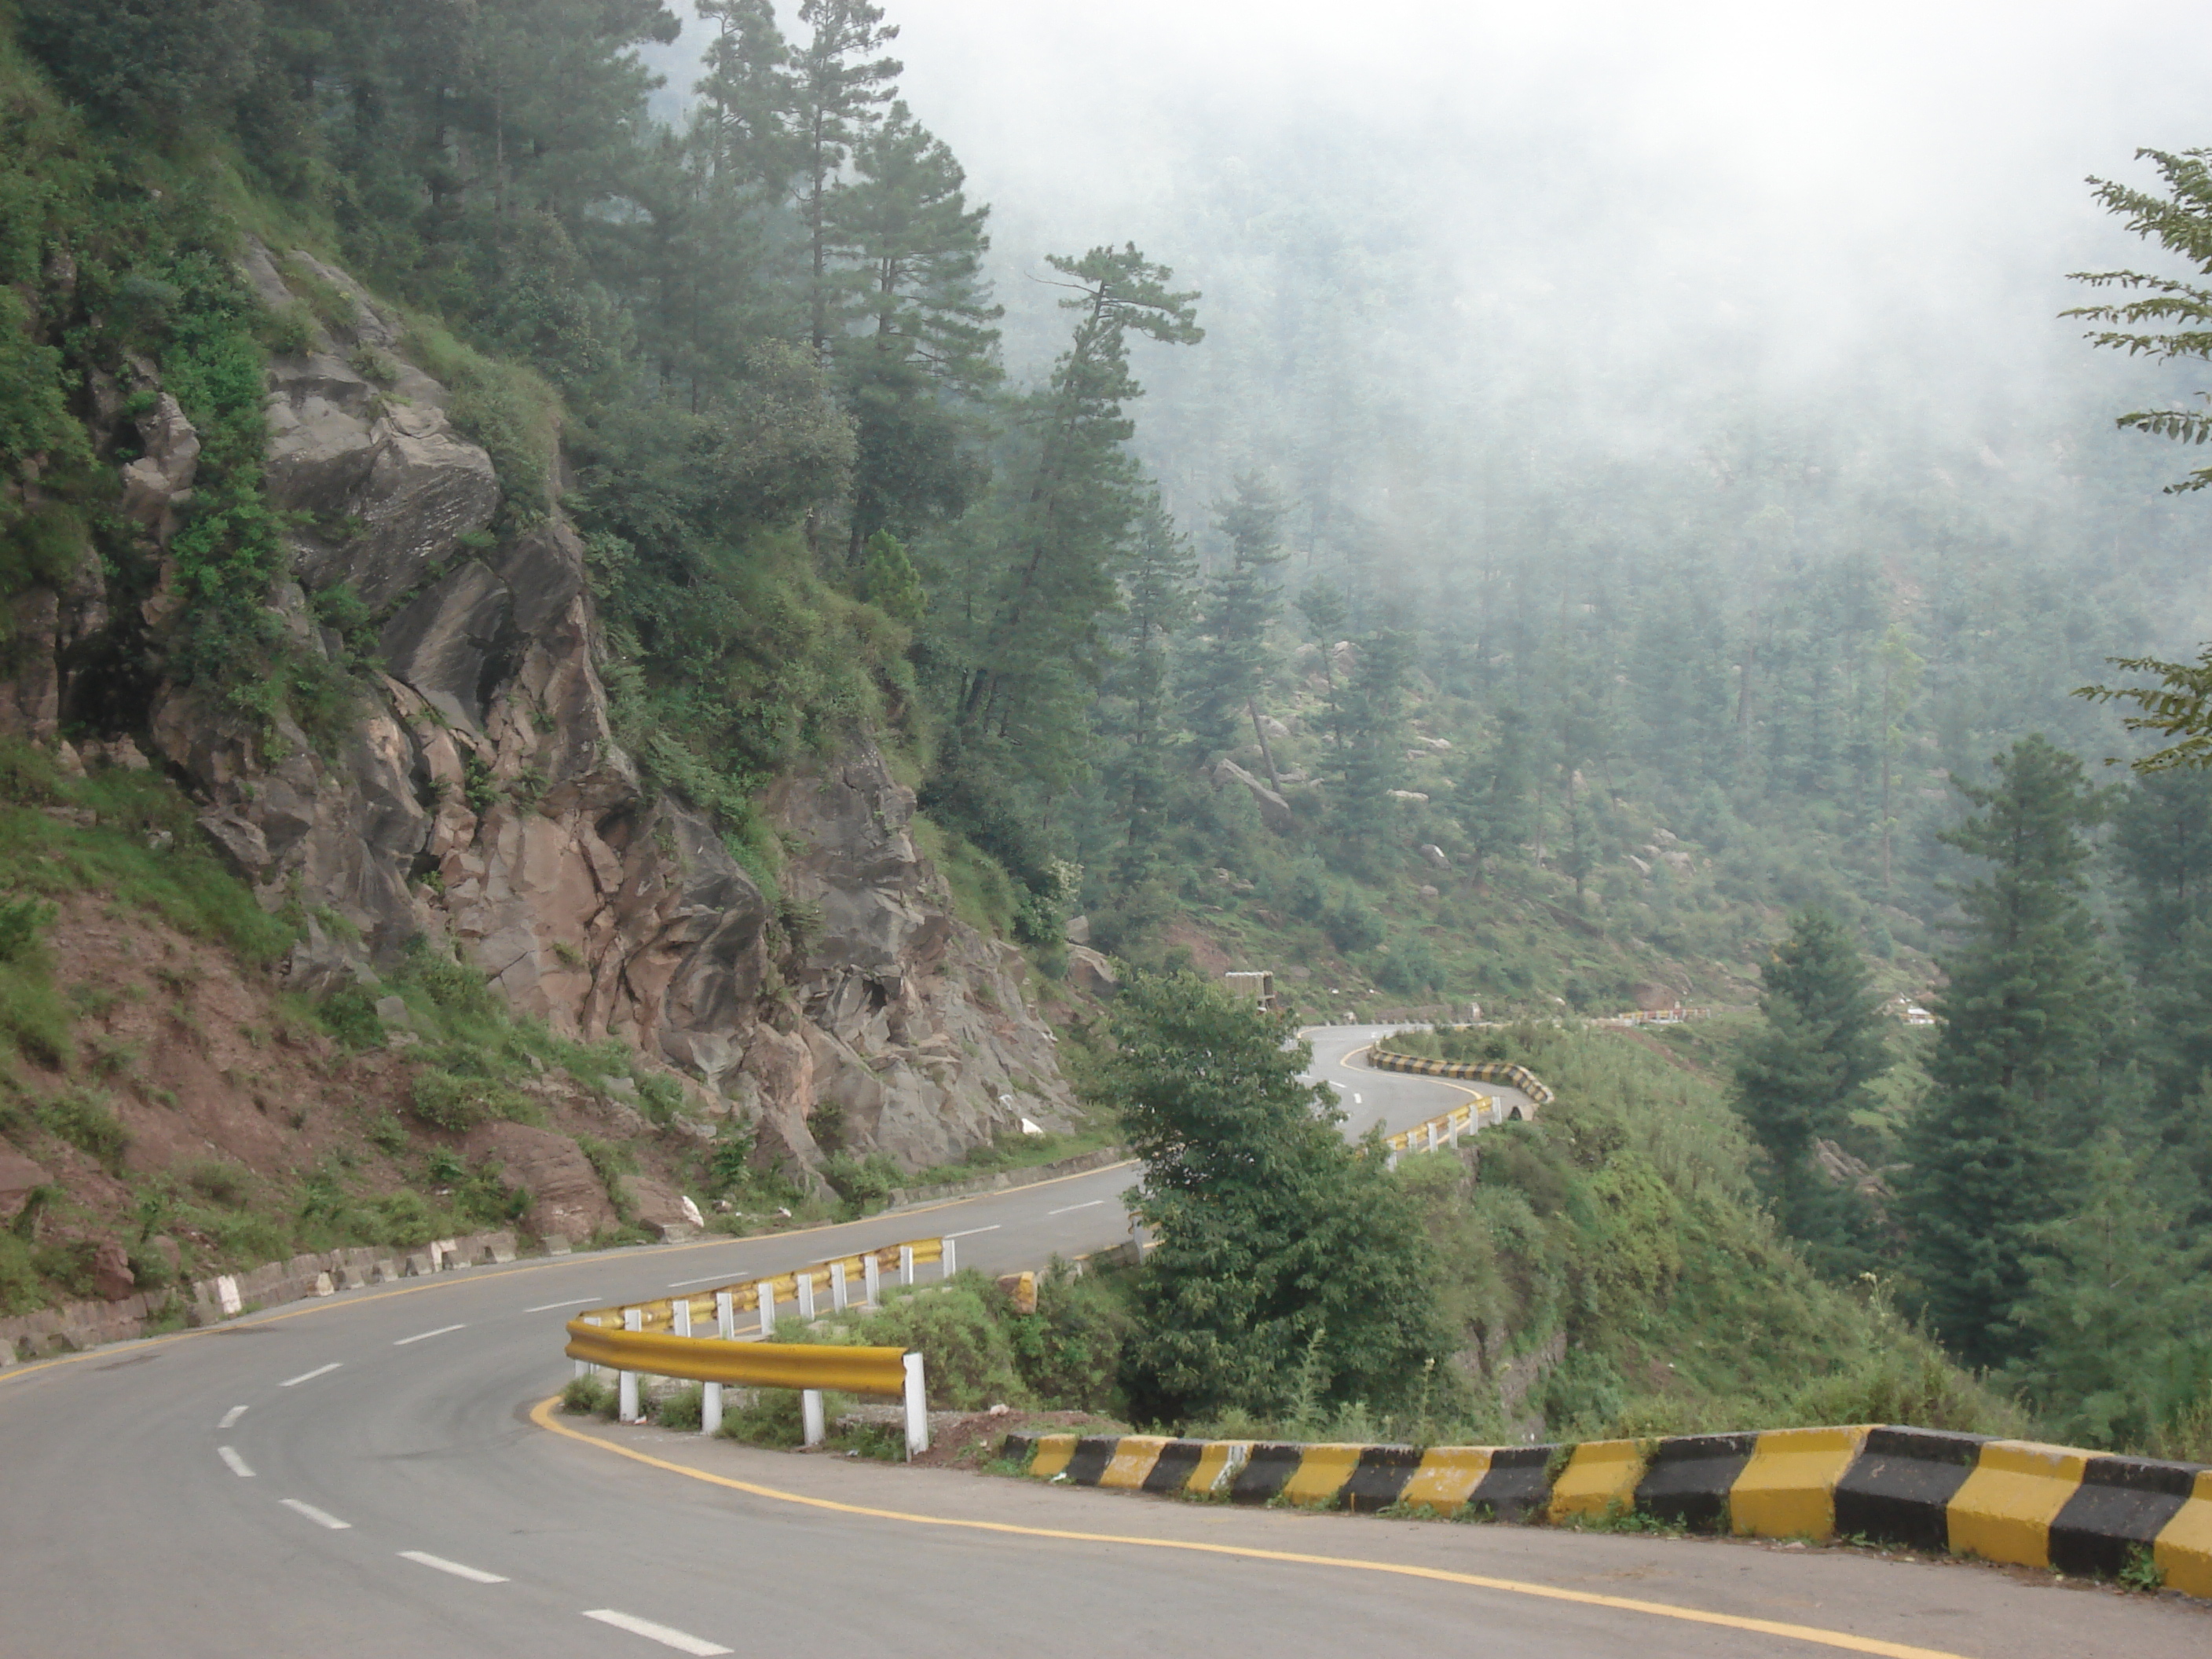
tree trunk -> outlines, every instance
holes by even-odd
[[[1258,744],[1268,772],[1271,784],[1279,794],[1281,788],[1280,779],[1257,711],[1255,699],[1248,697],[1247,708]]]

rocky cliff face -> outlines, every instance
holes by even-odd
[[[315,623],[310,594],[344,581],[374,613],[383,671],[350,735],[326,758],[289,721],[257,735],[159,673],[162,641],[181,605],[166,576],[132,621],[155,668],[144,730],[132,732],[204,806],[200,822],[271,908],[296,901],[312,918],[286,971],[292,986],[320,994],[372,971],[418,936],[446,940],[494,978],[515,1007],[586,1039],[614,1035],[696,1080],[717,1109],[757,1120],[763,1153],[813,1164],[833,1122],[842,1144],[919,1164],[946,1158],[1026,1116],[1051,1124],[1069,1108],[1049,1031],[1022,1000],[1017,954],[960,922],[908,832],[915,800],[865,741],[837,764],[782,783],[771,806],[795,854],[785,875],[787,930],[704,817],[676,799],[649,797],[611,731],[580,543],[558,514],[517,540],[489,536],[501,496],[490,459],[448,421],[447,390],[410,360],[400,329],[347,276],[295,252],[281,263],[255,246],[246,275],[272,307],[294,304],[288,270],[350,297],[355,323],[319,328],[311,349],[270,365],[269,494],[302,526],[270,603],[303,649],[332,655],[343,647]],[[106,702],[86,683],[112,616],[96,564],[69,584],[17,601],[14,678],[0,688],[0,726],[45,742]],[[200,444],[177,403],[141,365],[135,385],[94,388],[112,429],[135,407],[138,458],[122,469],[125,509],[163,550],[189,511]]]

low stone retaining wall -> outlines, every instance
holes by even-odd
[[[238,1274],[222,1275],[159,1291],[137,1292],[119,1300],[74,1303],[0,1321],[0,1366],[143,1336],[149,1324],[167,1324],[180,1316],[186,1327],[208,1326],[246,1310],[332,1294],[336,1291],[484,1263],[513,1261],[518,1251],[515,1234],[497,1231],[434,1242],[412,1253],[400,1253],[369,1247],[302,1255]]]
[[[921,1203],[1012,1189],[1066,1176],[1107,1167],[1124,1160],[1127,1152],[1117,1147],[1108,1147],[1050,1164],[961,1181],[915,1188],[891,1189],[890,1208],[899,1208]]]

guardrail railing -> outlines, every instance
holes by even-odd
[[[1536,1105],[1548,1105],[1553,1098],[1553,1091],[1527,1068],[1507,1061],[1451,1062],[1389,1050],[1377,1043],[1369,1048],[1369,1062],[1379,1070],[1445,1079],[1499,1082],[1516,1088]],[[1482,1096],[1385,1139],[1391,1165],[1408,1152],[1431,1152],[1456,1145],[1461,1136],[1519,1117],[1518,1108],[1508,1108],[1496,1096]]]
[[[1392,1167],[1401,1155],[1413,1152],[1431,1152],[1456,1145],[1461,1135],[1503,1119],[1493,1097],[1485,1097],[1480,1104],[1471,1102],[1385,1139]]]
[[[879,1304],[884,1279],[911,1286],[920,1267],[936,1265],[940,1282],[957,1273],[956,1240],[941,1237],[910,1241],[835,1258],[805,1267],[674,1296],[592,1310],[570,1319],[566,1352],[581,1377],[594,1367],[618,1373],[617,1417],[627,1423],[641,1420],[640,1376],[657,1376],[702,1383],[702,1433],[714,1434],[722,1424],[724,1384],[796,1389],[801,1393],[804,1443],[819,1444],[826,1434],[822,1393],[826,1389],[897,1395],[902,1400],[908,1456],[927,1450],[928,1441],[922,1355],[892,1348],[773,1342],[781,1306],[790,1302],[802,1322],[818,1318],[825,1297],[830,1311]],[[740,1337],[739,1314],[753,1315],[750,1336]]]

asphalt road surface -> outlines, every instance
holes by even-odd
[[[764,1452],[662,1431],[532,1415],[569,1376],[561,1325],[575,1308],[793,1267],[866,1244],[953,1233],[963,1264],[1001,1272],[1125,1237],[1126,1167],[805,1234],[624,1250],[465,1272],[362,1291],[0,1374],[0,1659],[124,1656],[219,1659],[762,1654],[940,1656],[1422,1654],[1719,1659],[1832,1651],[1983,1659],[2199,1659],[2212,1648],[2212,1614],[2170,1601],[2063,1589],[1988,1569],[1729,1543],[1314,1516],[1133,1498],[955,1473]]]
[[[1404,1027],[1377,1025],[1308,1028],[1303,1034],[1313,1043],[1314,1060],[1308,1075],[1334,1088],[1346,1116],[1345,1133],[1354,1139],[1379,1121],[1386,1133],[1395,1133],[1447,1112],[1472,1097],[1486,1096],[1502,1099],[1509,1110],[1518,1107],[1524,1117],[1534,1115],[1537,1109],[1522,1091],[1500,1083],[1462,1084],[1443,1079],[1381,1071],[1369,1065],[1368,1049],[1375,1041]]]

